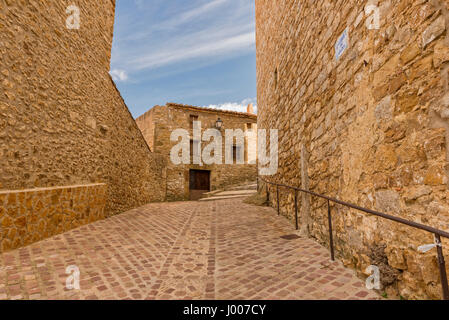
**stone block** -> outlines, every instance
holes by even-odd
[[[440,41],[435,45],[434,50],[433,63],[435,67],[435,68],[439,68],[443,63],[449,62],[449,47],[446,42],[442,41]]]
[[[376,209],[382,212],[391,214],[395,214],[399,213],[400,209],[400,198],[399,194],[395,191],[391,190],[382,190],[384,191],[379,191],[375,193],[375,203]]]
[[[400,58],[402,64],[405,65],[412,61],[413,60],[420,54],[421,50],[416,43],[417,42],[414,42],[408,47],[402,51]]]
[[[407,201],[409,202],[417,199],[423,196],[424,196],[428,195],[432,193],[432,189],[428,186],[424,186],[420,185],[422,186],[415,186],[408,189],[404,196],[405,201]]]
[[[447,184],[447,175],[443,167],[438,165],[434,165],[434,166],[429,167],[425,175],[424,182],[427,185],[440,185]]]
[[[428,44],[429,44],[436,39],[442,34],[443,34],[446,29],[446,22],[444,16],[440,15],[423,33],[422,36],[422,45],[424,49]]]
[[[375,168],[379,170],[386,169],[390,169],[395,167],[397,163],[398,159],[397,155],[393,146],[389,145],[382,145],[378,147],[378,148],[375,155],[375,160],[374,164]]]
[[[379,102],[375,109],[375,116],[378,123],[391,120],[393,116],[393,110],[391,96],[387,96]]]

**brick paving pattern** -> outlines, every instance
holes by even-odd
[[[150,204],[108,219],[96,222],[28,246],[0,255],[0,299],[380,299],[376,293],[365,288],[364,282],[356,277],[353,271],[343,267],[340,262],[330,262],[328,250],[309,239],[284,240],[281,236],[294,233],[292,225],[270,208],[247,205],[240,200],[231,199],[209,202],[186,202]],[[80,271],[80,290],[67,290],[66,285],[66,267],[76,265]]]

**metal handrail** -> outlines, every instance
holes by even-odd
[[[298,230],[298,212],[297,195],[298,191],[327,200],[328,210],[328,219],[330,240],[329,240],[331,260],[334,260],[334,246],[333,241],[332,220],[330,202],[336,203],[348,207],[383,218],[422,230],[429,232],[434,234],[438,257],[438,261],[440,272],[441,285],[442,285],[443,300],[449,300],[449,288],[441,239],[441,237],[449,238],[449,233],[426,225],[377,211],[366,208],[331,197],[300,188],[278,183],[267,181],[257,176],[257,190],[259,190],[259,181],[276,186],[277,207],[278,215],[280,215],[279,196],[279,188],[282,187],[294,190],[295,192],[295,218],[296,230]]]

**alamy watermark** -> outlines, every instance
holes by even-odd
[[[376,30],[380,29],[380,10],[378,6],[373,4],[371,4],[365,6],[365,14],[367,17],[366,22],[366,26],[368,30]]]
[[[379,290],[381,289],[380,276],[380,268],[374,265],[371,265],[366,268],[365,272],[366,272],[371,275],[367,278],[365,282],[366,288],[370,290],[375,289]]]
[[[247,138],[248,152],[248,164],[255,164],[258,160],[259,175],[275,175],[278,169],[278,129],[269,129],[270,140],[269,145],[269,154],[267,151],[267,129],[258,129],[257,134],[253,131],[245,131],[238,129],[226,129],[224,136],[224,164],[228,165],[245,163],[245,138]],[[172,131],[170,141],[178,143],[171,148],[170,155],[171,162],[176,165],[186,164],[207,165],[223,165],[223,136],[220,130],[212,128],[206,129],[202,134],[201,125],[201,121],[193,121],[193,138],[191,139],[188,130],[180,128]],[[253,150],[250,150],[249,146],[253,146]],[[257,152],[255,148],[256,144],[257,139]],[[204,142],[206,144],[204,148],[202,146]]]
[[[66,8],[66,14],[70,15],[66,18],[66,25],[67,29],[74,30],[79,30],[80,28],[81,21],[80,14],[80,10],[78,6],[75,5],[71,5]]]
[[[80,271],[77,265],[71,265],[66,268],[66,274],[70,275],[66,278],[66,288],[69,290],[80,290]]]

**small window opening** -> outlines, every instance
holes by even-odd
[[[198,153],[197,147],[198,145],[198,141],[190,140],[190,163],[193,164],[194,160],[194,154],[197,153]]]
[[[194,129],[193,128],[194,126],[194,122],[198,121],[198,116],[196,115],[190,115],[190,128]]]
[[[232,150],[233,162],[234,164],[238,164],[238,162],[244,161],[244,154],[243,155],[240,154],[242,149],[241,149],[242,147],[237,145],[233,145]],[[241,157],[242,156],[243,156],[243,158]]]

